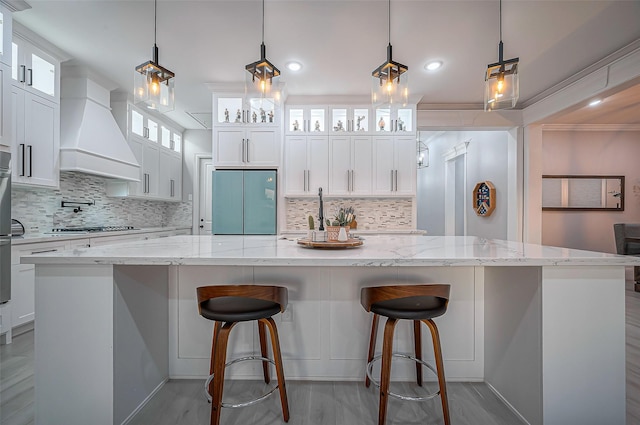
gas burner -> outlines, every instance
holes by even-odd
[[[72,232],[99,232],[122,231],[135,230],[134,226],[93,226],[91,227],[79,227],[57,228],[53,228],[52,232],[56,233],[61,232],[59,233]]]

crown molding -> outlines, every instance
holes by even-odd
[[[640,124],[542,124],[542,131],[640,131]]]

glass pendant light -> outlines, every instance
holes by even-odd
[[[174,80],[175,74],[171,71],[159,65],[158,56],[158,48],[156,43],[157,23],[157,0],[154,0],[154,43],[152,51],[152,60],[146,62],[136,67],[134,74],[134,104],[140,106],[155,110],[161,113],[172,111],[175,107],[174,88]]]
[[[484,110],[488,111],[513,108],[516,104],[519,96],[519,80],[518,69],[519,57],[504,61],[503,56],[502,27],[502,0],[500,0],[500,28],[499,57],[498,62],[488,65],[485,77]]]
[[[393,61],[392,56],[392,46],[390,42],[390,25],[391,20],[390,15],[391,9],[389,0],[388,7],[388,16],[389,20],[388,33],[387,60],[372,72],[372,102],[373,106],[377,106],[394,104],[406,105],[408,101],[408,74],[407,76],[408,67],[398,62]]]
[[[270,97],[279,98],[279,96],[272,94],[274,79],[280,75],[280,71],[266,58],[266,48],[264,42],[264,0],[262,2],[262,42],[260,47],[261,55],[259,60],[244,66],[248,73],[245,87],[248,94],[259,94],[261,98]]]

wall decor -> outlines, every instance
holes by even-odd
[[[624,197],[625,176],[592,175],[542,175],[542,211],[549,211],[624,211]]]
[[[477,215],[485,217],[491,215],[496,205],[496,192],[495,187],[491,181],[484,181],[476,184],[473,191],[473,207]]]

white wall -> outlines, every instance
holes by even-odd
[[[193,195],[193,186],[194,176],[196,172],[195,155],[198,154],[206,154],[211,155],[212,149],[212,131],[203,129],[204,130],[186,130],[183,134],[184,143],[183,192],[183,199],[188,199],[188,195]]]
[[[637,162],[640,157],[640,131],[626,131],[616,129],[609,131],[570,131],[548,130],[543,131],[542,154],[542,175],[624,175],[626,180],[625,189],[625,208],[624,212],[612,211],[542,211],[542,244],[605,252],[615,253],[615,245],[612,224],[620,222],[640,222],[640,169]]]
[[[429,167],[418,170],[417,193],[417,228],[427,231],[429,235],[445,235],[445,163],[443,154],[463,141],[469,140],[466,165],[468,198],[466,215],[468,235],[502,239],[508,239],[507,201],[508,187],[516,183],[508,179],[509,164],[516,161],[516,158],[509,158],[508,140],[509,136],[507,131],[461,131],[429,132],[421,131],[421,141],[433,136],[427,143],[429,150]],[[490,217],[478,217],[472,208],[472,190],[477,182],[491,180],[496,188],[496,208]]]

